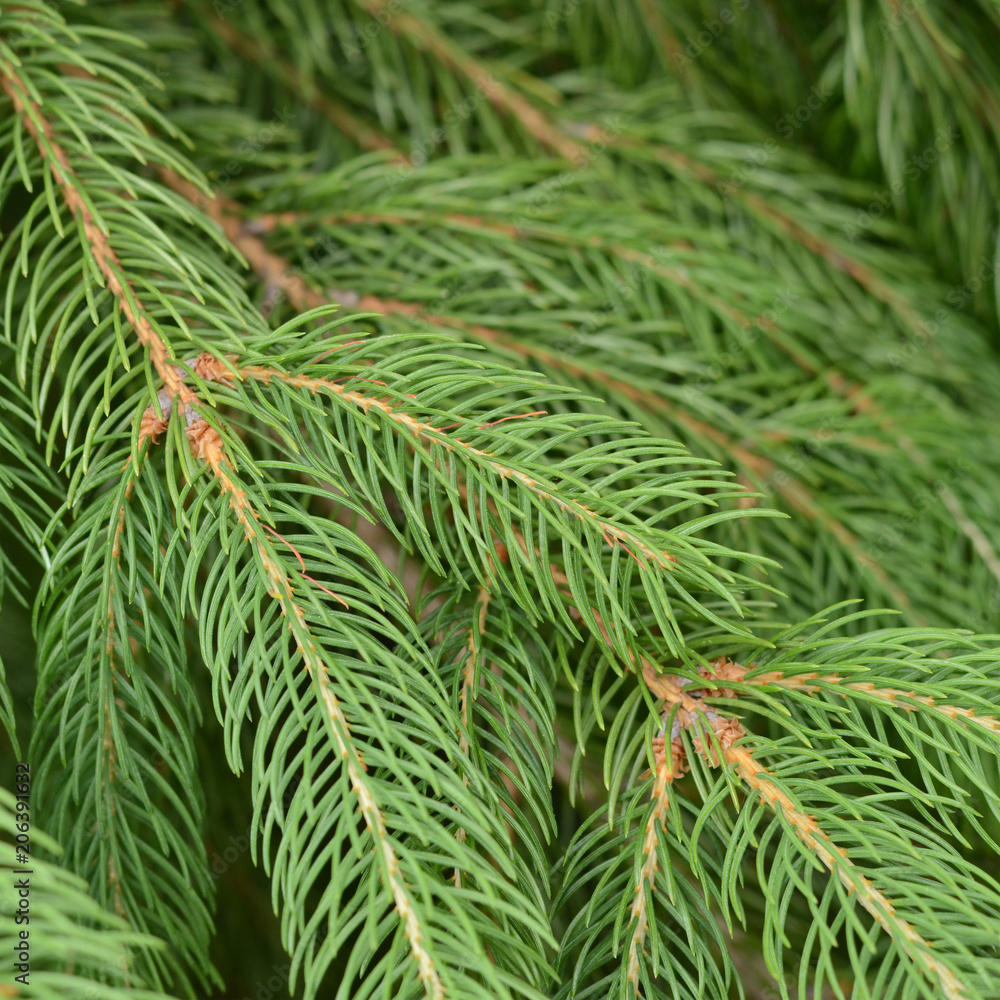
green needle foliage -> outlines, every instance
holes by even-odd
[[[497,4],[361,0],[50,4],[0,4],[0,628],[0,722],[7,733],[1,794],[0,997],[303,997],[309,1000],[730,1000],[734,998],[990,1000],[999,994],[1000,688],[1000,412],[996,283],[1000,8],[991,0],[794,4],[578,0]],[[18,968],[17,868],[31,867],[30,976]]]

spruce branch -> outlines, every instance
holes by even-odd
[[[775,489],[789,509],[804,513],[878,581],[881,592],[905,609],[912,601],[893,578],[893,574],[829,504],[814,500],[805,484],[779,460],[766,456],[776,448],[771,432],[762,428],[759,446],[746,437],[739,443],[721,429],[718,413],[694,415],[688,407],[641,388],[624,371],[619,378],[615,371],[621,360],[600,357],[590,361],[576,353],[548,348],[535,340],[528,340],[496,323],[471,322],[460,315],[447,315],[417,303],[367,294],[349,299],[361,307],[406,321],[419,319],[444,332],[458,332],[465,338],[499,350],[502,355],[526,358],[563,378],[584,378],[594,383],[601,395],[647,422],[657,421],[679,430],[700,449],[709,448],[721,455],[736,459],[750,483]],[[875,422],[877,436],[858,434],[853,445],[861,453],[870,453],[872,447],[899,447],[913,459],[916,474],[923,477],[941,461],[929,458],[872,400],[862,387],[835,370],[822,376],[846,405],[868,423]],[[368,212],[328,217],[316,224],[335,229],[345,223],[352,225],[403,227],[426,218],[426,213],[411,212]],[[511,225],[491,220],[481,228],[482,216],[434,214],[427,220],[435,227],[442,224],[473,236],[495,234],[500,248],[511,238]],[[958,528],[983,550],[974,522],[965,513],[953,489],[949,488],[949,509],[954,511]],[[292,264],[271,255],[266,270],[260,272],[269,283],[275,272],[297,283],[302,279]],[[733,314],[745,330],[758,325],[773,331],[774,323],[762,315],[753,318],[738,310]],[[532,229],[535,245],[563,240],[550,224]],[[298,222],[265,215],[253,228],[267,232],[286,222],[298,231]],[[807,372],[816,372],[817,364],[796,354]],[[241,236],[246,243],[258,242],[258,236]],[[913,612],[914,621],[925,622],[925,615]],[[738,427],[742,420],[734,415],[730,423]],[[309,302],[324,301],[317,292]],[[837,436],[846,443],[851,435]],[[720,316],[733,313],[721,308]],[[592,238],[577,242],[593,244]],[[307,215],[301,221],[313,224]]]
[[[309,106],[329,119],[332,124],[352,140],[360,149],[368,151],[386,150],[392,152],[394,148],[390,138],[358,117],[342,102],[310,85],[291,61],[276,57],[275,52],[266,50],[230,21],[216,12],[210,15],[198,7],[198,13],[209,21],[211,34],[223,42],[226,49],[237,53],[245,59],[261,67],[283,85],[306,95]],[[301,312],[309,306],[299,306]]]
[[[5,789],[0,792],[0,818],[3,883],[2,908],[4,920],[0,935],[2,946],[0,970],[9,984],[3,988],[44,1000],[87,1000],[99,991],[110,1000],[171,1000],[165,993],[124,977],[121,959],[137,949],[164,948],[163,942],[135,932],[123,921],[108,913],[91,897],[85,882],[61,865],[37,856],[30,859],[30,879],[24,879],[25,865],[17,860],[16,829],[24,814],[15,811],[15,797]],[[23,926],[12,919],[20,911],[18,889],[26,881],[30,883],[31,970],[26,990],[21,990],[18,947]],[[37,827],[31,833],[33,847],[57,855],[61,852],[57,842]],[[49,964],[61,963],[62,969],[46,969]]]
[[[183,661],[181,623],[153,607],[146,596],[165,584],[169,595],[177,584],[165,560],[156,583],[148,570],[122,572],[122,548],[146,550],[160,540],[128,512],[129,500],[139,479],[122,479],[109,504],[97,506],[56,545],[49,577],[40,594],[40,672],[35,704],[42,705],[30,747],[37,771],[33,786],[76,871],[87,875],[97,899],[133,927],[171,942],[169,952],[137,948],[122,976],[126,984],[139,979],[192,995],[189,968],[204,982],[214,977],[207,955],[211,926],[208,907],[211,892],[199,830],[203,805],[197,792],[185,787],[182,780],[193,768],[193,731],[197,715]],[[131,460],[119,449],[92,470],[98,482],[116,474]],[[62,575],[81,550],[83,574],[76,581]],[[79,730],[70,748],[63,728],[67,719],[80,719]],[[71,781],[58,780],[70,749],[73,754]],[[91,833],[95,821],[103,833],[96,842]],[[167,677],[160,664],[172,665]]]
[[[919,901],[919,890],[908,891],[905,915],[870,878],[862,874],[850,852],[835,841],[813,814],[807,813],[782,776],[763,767],[746,745],[747,732],[736,718],[728,718],[703,700],[740,705],[740,695],[754,695],[755,685],[802,693],[802,707],[815,712],[815,693],[858,699],[858,703],[887,711],[927,712],[965,733],[969,725],[982,729],[995,749],[998,721],[973,707],[942,704],[935,697],[867,681],[849,681],[839,673],[826,674],[794,667],[768,671],[721,658],[702,668],[701,675],[717,687],[696,689],[690,679],[681,685],[647,665],[643,675],[651,691],[665,703],[664,726],[672,725],[670,753],[662,736],[654,743],[655,775],[675,779],[685,750],[679,740],[684,730],[705,726],[708,731],[694,740],[693,746],[713,769],[726,762],[805,848],[805,856],[817,859],[860,904],[887,933],[907,960],[922,970],[928,982],[921,995],[957,997],[980,996],[983,980],[970,951],[953,939],[949,946],[929,940],[914,922],[919,912],[924,927],[943,927]],[[953,907],[960,922],[958,857],[937,847],[936,856],[943,866],[953,866],[950,875],[944,867],[936,878],[942,886],[932,905]],[[905,864],[892,839],[897,835],[891,826],[875,829],[869,839],[858,837],[860,850],[881,860],[894,853]],[[843,663],[848,665],[851,646],[856,646],[862,659],[869,659],[877,646],[863,639],[851,644],[818,641]],[[957,802],[935,793],[922,797],[931,809],[944,813]],[[798,876],[773,874],[773,883],[789,877],[788,888],[807,892]],[[817,803],[813,782],[801,783],[799,795],[810,794]],[[772,884],[765,892],[769,905],[781,897]],[[739,803],[743,815],[752,816],[752,799]],[[891,769],[900,786],[909,783],[900,770]],[[845,821],[836,808],[827,812],[840,826]],[[890,646],[903,637],[899,632],[883,637]],[[946,769],[937,776],[957,790]],[[998,888],[990,884],[983,891],[992,898]],[[732,849],[739,853],[748,846],[745,840]],[[859,665],[854,676],[870,672]],[[857,800],[854,810],[869,808]],[[771,752],[781,752],[779,742]],[[780,975],[780,965],[771,970]]]
[[[544,147],[575,165],[590,163],[595,158],[594,144],[607,145],[606,137],[599,127],[591,125],[580,129],[581,142],[566,134],[548,115],[505,84],[494,79],[478,60],[447,39],[441,31],[412,11],[397,11],[386,20],[389,30],[410,39],[416,48],[425,51],[477,87],[499,111],[515,118],[521,127]],[[773,225],[835,268],[843,271],[874,296],[886,302],[913,331],[919,327],[921,318],[908,301],[854,257],[842,240],[839,246],[810,231],[779,206],[772,205],[761,192],[739,187],[734,195],[752,215],[769,225]],[[651,158],[688,178],[717,190],[723,186],[723,181],[709,165],[692,160],[688,155],[667,146],[653,146],[624,134],[611,137],[610,145],[617,151],[642,161]],[[375,14],[386,8],[388,0],[369,0],[365,8]],[[339,114],[330,119],[339,126]],[[291,80],[294,87],[301,82]]]
[[[753,989],[747,954],[756,950],[782,996],[989,1000],[1000,981],[1000,886],[988,875],[1000,840],[996,639],[963,628],[996,617],[997,373],[978,276],[996,174],[984,29],[997,21],[987,0],[964,1],[946,23],[941,8],[801,9],[770,0],[691,55],[705,12],[700,1],[470,6],[448,0],[411,9],[381,0],[173,2],[139,9],[98,0],[64,13],[33,1],[0,11],[0,289],[0,587],[3,621],[35,642],[4,655],[0,717],[16,751],[29,687],[33,817],[52,833],[39,864],[39,995],[192,996],[220,983],[211,961],[218,816],[250,812],[246,843],[268,879],[291,994],[342,999],[725,1000]],[[916,143],[946,125],[961,136],[889,198],[898,219],[852,227],[880,181],[898,180]],[[238,930],[228,885],[220,880],[219,938]],[[217,726],[223,753],[203,752],[202,712]],[[883,628],[889,602],[916,628]],[[815,85],[804,121],[786,104]],[[242,990],[270,956],[254,946]],[[868,610],[841,612],[859,594]]]
[[[658,840],[665,821],[666,812],[669,807],[669,799],[667,795],[667,786],[679,772],[680,768],[675,757],[670,762],[665,761],[657,770],[651,794],[654,804],[653,810],[646,821],[645,834],[641,848],[644,858],[635,890],[636,896],[630,916],[630,926],[635,925],[629,945],[626,977],[638,994],[640,957],[644,947],[649,921],[648,913],[649,903],[647,893],[651,894],[655,888],[655,877],[658,861]]]
[[[323,708],[330,735],[344,764],[352,790],[357,797],[365,824],[376,843],[381,877],[392,896],[396,910],[405,927],[405,933],[422,982],[432,1000],[440,1000],[445,994],[440,974],[424,942],[426,934],[415,911],[410,890],[401,875],[398,855],[388,832],[385,817],[363,776],[367,767],[352,735],[349,723],[332,686],[327,665],[321,655],[316,637],[310,631],[303,606],[295,600],[291,582],[262,531],[263,523],[243,490],[225,469],[233,466],[224,456],[221,438],[215,429],[200,420],[188,426],[187,433],[195,456],[208,465],[267,578],[268,592],[279,604],[298,653],[314,683]]]
[[[473,732],[471,712],[471,702],[477,697],[477,675],[482,666],[481,649],[482,638],[491,596],[486,584],[480,586],[475,605],[475,618],[469,631],[468,652],[461,670],[461,686],[459,700],[459,705],[461,728],[459,736],[459,749],[468,756],[470,747],[469,734]],[[459,827],[456,833],[458,840],[463,841],[468,837],[464,827]],[[454,873],[455,887],[461,887],[461,872],[457,867]],[[468,787],[469,779],[464,774],[463,781]]]
[[[181,404],[193,407],[197,398],[181,379],[175,367],[171,364],[167,343],[136,294],[134,288],[124,273],[120,260],[109,242],[107,224],[89,203],[63,148],[54,137],[52,124],[43,116],[41,99],[29,93],[28,85],[19,75],[16,65],[8,58],[0,57],[0,84],[11,100],[16,114],[35,142],[71,214],[79,224],[90,255],[126,321],[131,324],[138,340],[147,349],[158,377],[172,394],[180,397]],[[26,187],[31,190],[31,178],[26,173],[23,178]]]
[[[836,845],[811,817],[802,812],[774,778],[753,757],[752,753],[742,746],[731,746],[723,746],[724,760],[735,767],[737,773],[760,797],[766,804],[791,826],[810,854],[816,857],[842,883],[848,894],[855,893],[860,903],[932,981],[948,1000],[959,1000],[969,995],[954,972],[934,954],[932,942],[925,940],[912,924],[899,916],[895,905],[866,877],[858,871],[845,849]]]

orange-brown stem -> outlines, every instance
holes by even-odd
[[[445,994],[443,985],[431,956],[424,943],[424,931],[414,910],[410,891],[399,869],[399,860],[389,835],[384,815],[373,795],[365,776],[367,768],[353,739],[348,721],[331,682],[329,671],[306,620],[304,609],[295,599],[291,580],[273,553],[256,510],[228,472],[233,466],[225,455],[219,433],[200,419],[189,427],[187,433],[193,453],[208,465],[263,569],[270,585],[269,595],[277,601],[325,711],[330,733],[345,767],[353,790],[358,797],[363,819],[375,842],[382,875],[403,925],[420,978],[432,1000],[443,1000]]]
[[[723,759],[731,765],[746,785],[757,792],[764,803],[785,820],[808,851],[838,878],[849,894],[855,893],[862,906],[887,933],[906,955],[937,983],[947,1000],[963,1000],[967,995],[963,985],[949,968],[933,954],[933,944],[922,937],[913,926],[898,915],[895,906],[874,883],[859,871],[845,849],[837,846],[812,817],[801,811],[773,775],[757,762],[748,748],[742,745],[724,747]]]
[[[77,185],[75,172],[50,123],[30,96],[14,65],[0,56],[0,84],[11,100],[20,120],[34,140],[68,209],[79,221],[91,255],[121,313],[132,326],[138,341],[148,349],[151,361],[159,377],[172,395],[179,397],[182,405],[193,406],[198,399],[173,364],[167,344],[129,281],[107,234],[81,195]]]

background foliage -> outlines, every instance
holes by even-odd
[[[998,992],[996,640],[1000,616],[997,230],[1000,8],[994,0],[831,0],[810,4],[654,0],[481,3],[356,0],[47,4],[0,5],[0,408],[0,696],[6,788],[19,758],[30,761],[36,851],[29,996],[366,997],[994,997]],[[15,804],[1,800],[6,851]],[[13,954],[3,935],[4,991]]]

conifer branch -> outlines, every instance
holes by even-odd
[[[416,15],[407,11],[400,11],[388,19],[388,25],[394,33],[408,37],[419,47],[427,50],[451,69],[485,91],[494,107],[514,116],[531,136],[564,159],[576,162],[586,162],[592,157],[588,145],[578,142],[559,129],[551,118],[505,85],[494,80],[477,61],[445,38],[440,32]],[[752,214],[766,222],[776,224],[780,230],[802,244],[808,250],[857,281],[862,287],[897,311],[912,332],[918,329],[921,319],[910,303],[874,275],[869,268],[851,257],[845,247],[837,247],[808,230],[782,209],[772,204],[758,192],[741,188],[736,189],[736,196]],[[660,162],[715,189],[722,188],[723,182],[708,165],[693,160],[682,152],[663,146],[653,146],[652,153]],[[645,157],[647,150],[625,135],[611,139],[616,148],[641,150],[640,155]],[[581,131],[587,142],[602,142],[601,128],[589,125]],[[373,13],[384,10],[388,0],[367,0],[366,8]]]
[[[814,670],[787,674],[780,671],[757,672],[752,665],[748,668],[728,661],[719,661],[726,671],[718,677],[752,686],[772,686],[811,694],[824,691],[846,698],[855,696],[866,701],[876,701],[909,714],[916,711],[929,710],[929,714],[938,715],[949,720],[976,726],[990,733],[1000,734],[1000,719],[992,715],[981,713],[972,707],[942,703],[938,697],[918,693],[917,689],[907,689],[879,685],[871,681],[851,681],[850,676],[836,673],[824,674]]]
[[[794,508],[823,525],[860,564],[872,572],[898,607],[907,608],[911,599],[845,525],[811,497],[807,489],[790,474],[777,478],[775,463],[730,439],[720,429],[694,417],[668,400],[609,374],[605,368],[549,351],[538,344],[522,340],[496,328],[429,311],[417,303],[381,298],[367,293],[354,301],[355,308],[380,314],[411,317],[445,330],[455,330],[477,341],[495,345],[566,375],[591,380],[608,394],[623,396],[654,413],[662,412],[704,440],[712,443],[760,482],[775,482],[777,491]],[[238,221],[239,204],[216,198],[208,201],[190,185],[177,178],[167,178],[173,187],[196,203],[207,208],[268,287],[280,288],[298,310],[311,309],[333,300],[312,290],[286,261],[267,251],[262,241]],[[608,246],[610,250],[657,273],[667,275],[689,290],[698,291],[698,285],[675,269],[666,268],[649,254],[638,253],[625,246]],[[354,212],[322,219],[320,224],[333,227],[354,222],[379,223],[405,223],[406,217],[378,212]],[[254,220],[254,232],[269,232],[276,227],[301,221],[295,213],[261,215]],[[870,410],[875,404],[866,397],[856,400],[856,387],[848,391],[846,381],[834,371],[826,377],[856,404]],[[745,329],[752,325],[748,316],[717,299],[709,303],[730,316]],[[481,217],[447,214],[440,218],[455,225],[479,228],[485,224]],[[499,234],[517,237],[521,235],[516,227],[489,222],[488,227]],[[755,318],[762,328],[773,329],[775,325],[764,317]],[[808,372],[815,373],[812,365],[797,357]],[[587,246],[604,246],[590,237]],[[554,238],[552,230],[545,229],[545,238]]]
[[[78,222],[90,256],[115,301],[115,306],[130,324],[139,343],[148,350],[150,360],[168,395],[158,403],[177,401],[179,409],[194,408],[200,397],[186,385],[177,366],[173,364],[169,345],[133,287],[112,244],[106,223],[96,214],[91,201],[86,196],[50,121],[43,112],[41,101],[31,95],[29,87],[9,58],[0,55],[0,82],[21,122],[34,140],[69,211]],[[131,498],[138,470],[133,468],[134,456],[129,457],[122,472],[127,482],[117,512],[113,512],[110,533],[109,558],[102,581],[105,598],[103,630],[106,656],[102,658],[100,705],[103,713],[99,797],[108,796],[111,807],[97,806],[109,820],[104,832],[111,845],[107,854],[107,875],[101,894],[110,893],[112,910],[119,918],[129,918],[123,898],[121,875],[114,859],[121,839],[114,827],[118,794],[111,790],[120,776],[114,735],[117,704],[124,704],[116,693],[119,669],[116,664],[115,622],[117,618],[115,578],[118,568],[127,505]],[[154,441],[167,425],[165,417],[156,413],[156,407],[150,407],[143,415],[139,433],[140,453],[147,436]],[[122,955],[123,982],[127,988],[130,981],[127,957]]]
[[[172,361],[169,346],[146,308],[136,294],[114,249],[105,223],[94,211],[90,202],[84,195],[66,153],[58,141],[52,125],[43,114],[41,102],[32,96],[27,85],[9,59],[0,54],[0,85],[11,100],[19,119],[37,144],[39,153],[47,165],[69,211],[78,221],[90,255],[116,302],[117,307],[131,325],[139,342],[147,349],[157,374],[172,395],[178,396],[181,404],[193,407],[198,398],[185,383]]]
[[[653,412],[664,412],[703,441],[710,441],[760,482],[775,481],[778,493],[793,507],[827,528],[854,558],[873,573],[899,608],[909,607],[910,599],[872,555],[863,549],[857,537],[824,507],[816,502],[802,484],[788,474],[776,480],[776,466],[769,460],[727,437],[723,432],[663,398],[609,374],[605,369],[549,351],[539,345],[512,336],[497,328],[471,323],[456,317],[429,312],[416,303],[382,299],[368,293],[353,302],[358,309],[385,315],[399,315],[416,318],[445,330],[454,330],[483,343],[501,345],[504,349],[566,375],[591,380],[609,394],[623,396]],[[280,288],[298,310],[310,309],[332,301],[327,296],[311,291],[286,261],[267,251],[262,241],[238,221],[239,204],[217,198],[205,199],[193,186],[175,177],[167,178],[172,187],[209,211],[268,287]],[[323,219],[321,224],[331,226],[356,222],[406,222],[405,217],[375,212],[355,212]],[[295,224],[300,219],[295,213],[261,215],[254,220],[254,232],[269,232],[279,225]],[[660,274],[662,266],[650,254],[638,254],[626,247],[610,248]],[[481,217],[447,214],[440,218],[456,225],[479,227],[485,224]],[[488,222],[490,229],[505,235],[520,236],[517,227]],[[736,310],[732,316],[745,327],[750,321]],[[670,273],[676,277],[680,274],[671,268]],[[602,245],[589,240],[588,245]],[[685,288],[692,285],[686,278]]]
[[[755,760],[750,750],[743,746],[722,745],[723,761],[733,766],[741,779],[760,796],[761,800],[787,823],[808,851],[815,857],[842,883],[848,894],[855,893],[859,902],[922,971],[938,985],[947,1000],[965,1000],[969,995],[961,981],[933,952],[933,942],[924,939],[913,926],[898,914],[895,906],[876,885],[859,871],[845,849],[837,846],[812,817],[802,812],[784,790],[776,778]]]
[[[722,1000],[757,990],[752,952],[783,994],[824,994],[989,1000],[1000,981],[1000,884],[991,878],[1000,816],[996,638],[968,632],[996,619],[1000,563],[989,528],[1000,515],[993,276],[997,129],[986,115],[1000,71],[983,40],[1000,19],[985,0],[961,0],[947,23],[933,7],[737,5],[710,27],[700,0],[404,6],[392,1],[172,0],[139,12],[99,0],[73,10],[28,0],[0,12],[0,371],[0,599],[14,639],[0,675],[0,717],[15,749],[30,688],[31,819],[50,831],[31,904],[37,1000],[194,996],[221,985],[209,956],[246,937],[222,879],[216,944],[207,845],[226,837],[219,820],[251,807],[249,857],[269,877],[294,995],[437,1000]],[[201,713],[211,703],[224,753],[202,752]],[[886,601],[921,627],[882,628]],[[7,848],[17,816],[0,794],[0,829]],[[11,969],[12,937],[0,926],[0,979]],[[252,993],[260,966],[224,988]],[[247,766],[251,802],[229,778]]]
[[[306,96],[307,103],[314,110],[327,117],[334,126],[349,137],[360,149],[368,151],[394,151],[394,146],[389,137],[354,115],[344,103],[308,84],[294,64],[265,49],[244,33],[231,21],[217,13],[209,14],[203,14],[210,22],[212,32],[230,49],[262,69],[282,86]],[[179,6],[182,0],[171,0]]]
[[[459,747],[468,758],[470,746],[468,734],[473,731],[471,709],[471,703],[476,698],[476,679],[481,657],[481,642],[491,598],[491,594],[487,586],[481,585],[474,606],[475,620],[469,631],[468,642],[468,652],[462,667],[461,687],[459,701],[461,728],[459,736]],[[453,877],[456,887],[461,888],[461,870],[456,867]],[[456,832],[456,837],[461,841],[465,841],[468,833],[461,825]],[[467,775],[463,775],[463,781],[468,788],[470,783]]]
[[[670,762],[665,761],[657,770],[651,794],[654,805],[647,820],[641,851],[644,858],[635,889],[636,897],[631,911],[630,928],[634,927],[629,944],[626,976],[638,994],[639,984],[639,957],[643,949],[649,922],[648,912],[649,900],[655,888],[655,879],[658,863],[657,852],[660,834],[657,827],[664,828],[666,821],[666,813],[669,806],[668,786],[679,773],[679,765],[675,756]]]
[[[107,597],[104,623],[106,635],[107,670],[103,685],[105,689],[103,695],[104,730],[101,746],[104,755],[100,790],[114,798],[109,786],[113,785],[117,775],[113,727],[113,704],[118,704],[115,688],[117,680],[115,627],[115,573],[119,563],[122,537],[125,525],[125,508],[131,498],[135,482],[134,475],[129,478],[115,524],[110,549],[111,558],[104,580]],[[113,912],[124,921],[130,923],[123,901],[121,879],[116,867],[113,849],[108,852],[105,891],[110,890]],[[123,954],[122,961],[123,982],[126,987],[130,986],[127,956]],[[113,844],[117,844],[118,838],[113,828],[107,831]],[[133,459],[131,455],[122,474],[128,475]],[[113,821],[115,810],[113,803],[108,811]],[[140,430],[140,450],[143,435]]]
[[[406,10],[397,12],[389,18],[388,25],[393,32],[407,37],[455,73],[466,78],[497,108],[516,117],[523,127],[544,146],[550,148],[567,159],[578,158],[583,152],[583,147],[559,129],[530,103],[503,82],[495,80],[479,62],[450,41],[444,34],[417,14]],[[363,4],[370,13],[375,14],[387,8],[388,0],[356,0],[359,6]]]
[[[785,210],[769,201],[757,191],[738,186],[732,194],[752,215],[791,237],[812,253],[836,269],[846,274],[875,297],[890,306],[912,330],[917,330],[922,319],[909,301],[890,286],[876,277],[871,269],[852,256],[843,245],[837,245],[806,228]],[[662,146],[653,148],[654,157],[660,162],[683,175],[692,178],[718,191],[729,185],[708,165],[694,160],[679,151]],[[641,148],[633,143],[635,150]]]
[[[202,419],[189,425],[187,433],[194,455],[208,465],[268,580],[270,596],[277,602],[323,707],[330,734],[342,760],[366,826],[375,843],[381,877],[393,900],[396,912],[403,923],[413,958],[419,968],[420,979],[432,1000],[443,1000],[445,991],[434,960],[425,943],[427,937],[415,910],[410,890],[401,874],[398,855],[388,832],[385,817],[364,776],[368,769],[352,735],[350,725],[332,685],[328,667],[321,654],[319,644],[309,628],[303,607],[295,598],[292,583],[276,557],[262,529],[263,523],[247,494],[226,471],[233,464],[226,458],[220,434]]]
[[[676,556],[649,544],[636,533],[622,527],[594,511],[591,506],[578,501],[561,497],[555,484],[539,477],[531,476],[488,452],[478,449],[428,422],[421,420],[398,405],[393,405],[383,399],[350,389],[327,379],[291,374],[260,366],[248,365],[240,369],[243,375],[266,383],[274,379],[295,388],[305,389],[314,394],[323,391],[335,398],[356,406],[364,413],[375,411],[406,431],[415,439],[470,458],[486,467],[501,480],[512,479],[544,501],[551,502],[554,506],[578,520],[595,528],[612,548],[619,546],[646,567],[643,557],[654,567],[665,570],[678,561]]]
[[[673,420],[716,445],[760,482],[775,482],[777,491],[793,509],[799,510],[828,530],[860,564],[871,571],[898,608],[909,608],[911,600],[870,551],[866,551],[857,536],[823,506],[815,502],[801,482],[787,473],[778,479],[773,462],[728,438],[723,432],[664,399],[610,375],[603,367],[572,359],[507,334],[500,329],[427,310],[419,304],[364,294],[354,301],[356,308],[381,314],[411,317],[445,330],[455,330],[479,342],[498,345],[521,356],[571,376],[589,378],[610,394],[622,395],[653,412],[667,412]],[[237,221],[240,205],[215,199],[208,209],[268,286],[282,289],[297,309],[313,308],[331,299],[309,289],[288,263],[265,249],[264,244]],[[777,325],[763,314],[752,318],[727,302],[705,294],[698,283],[676,268],[668,267],[651,255],[619,244],[607,244],[594,236],[586,238],[585,245],[605,249],[666,278],[693,293],[720,314],[730,316],[743,330],[755,325],[774,335]],[[835,369],[827,368],[824,376],[831,388],[854,406],[879,419],[883,431],[897,438],[897,444],[923,468],[931,467],[927,458],[913,443],[899,433],[870,396]],[[999,581],[1000,564],[982,532],[966,514],[954,492],[946,486],[941,496],[960,529],[968,537]],[[516,227],[460,213],[444,213],[434,218],[457,227],[487,228],[498,235],[520,238],[523,233]],[[345,213],[312,221],[330,227],[358,222],[404,224],[408,217],[375,211]],[[295,213],[269,214],[254,219],[254,232],[268,232],[279,226],[302,221]],[[796,351],[789,354],[808,374],[816,375],[816,367]],[[175,187],[197,202],[205,202],[190,185],[174,182]],[[543,230],[545,240],[577,240],[548,227]],[[868,272],[849,273],[864,286]],[[906,321],[916,324],[920,318],[909,308]],[[924,625],[923,615],[915,614],[914,620]],[[785,350],[785,341],[779,337],[775,342]],[[717,182],[713,174],[706,182]]]

